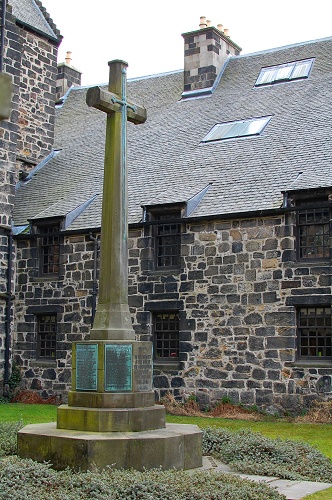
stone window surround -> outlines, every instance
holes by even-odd
[[[329,238],[323,229],[330,223],[326,221],[324,223],[324,218],[329,212],[331,220],[331,212],[330,208],[324,208],[317,205],[317,207],[312,209],[305,207],[297,212],[297,228],[296,232],[297,252],[297,256],[298,260],[326,260],[330,258],[330,255],[325,255],[326,250],[328,250],[328,244],[325,244],[325,239]],[[310,236],[317,238],[319,235],[322,239],[321,245],[318,245],[315,241],[314,245],[309,246]],[[310,222],[310,216],[317,219],[314,224]],[[314,235],[307,234],[311,227],[314,231]],[[309,255],[309,251],[312,247],[315,255]],[[318,254],[319,250],[323,255]],[[306,244],[301,245],[304,241]]]
[[[179,361],[179,314],[177,310],[171,311],[155,311],[153,314],[153,334],[154,356],[154,360],[158,361],[159,358],[163,361]],[[165,330],[164,327],[166,322],[168,326],[173,324],[177,326],[177,330]],[[159,321],[162,325],[162,329],[158,331],[156,325]],[[161,353],[160,358],[156,353]],[[165,355],[169,352],[169,356]],[[169,317],[174,315],[174,318]],[[165,331],[166,337],[164,334]]]
[[[61,232],[62,226],[64,221],[63,217],[55,217],[51,218],[36,220],[32,220],[32,232],[35,236],[37,240],[37,260],[38,274],[40,279],[61,279],[63,274],[62,269],[63,241],[64,236]],[[59,252],[58,257],[59,261],[58,266],[58,272],[53,272],[47,273],[43,272],[43,247],[42,243],[44,237],[48,235],[59,237]],[[48,228],[57,227],[59,231],[55,231],[50,233],[43,233],[43,228]]]
[[[43,359],[56,360],[56,348],[57,326],[57,317],[56,313],[44,313],[36,315],[37,325],[37,359]],[[47,355],[50,351],[51,355]],[[46,355],[42,355],[43,352]],[[53,353],[53,348],[54,350],[54,356]]]
[[[326,352],[331,352],[331,347],[326,340],[322,346],[316,345],[321,338],[328,338],[328,333],[327,329],[329,325],[331,327],[326,320],[331,317],[331,307],[326,305],[322,306],[307,306],[297,307],[297,342],[298,360],[313,360],[313,362],[321,357],[326,360],[332,359],[332,355],[327,355]],[[306,339],[305,335],[301,333],[309,329],[315,331],[317,335],[308,337],[308,345],[305,344]],[[312,315],[310,310],[316,310]],[[301,351],[307,352],[307,354],[302,354]],[[325,311],[319,311],[319,309],[323,309]]]
[[[144,211],[144,224],[143,229],[145,237],[151,238],[150,247],[150,259],[151,265],[149,271],[155,273],[181,273],[183,266],[181,260],[181,254],[182,236],[185,231],[185,224],[183,219],[183,215],[186,207],[185,203],[174,203],[165,205],[145,206],[143,207]],[[167,224],[176,224],[180,226],[180,233],[181,231],[179,249],[179,265],[161,266],[158,265],[158,252],[157,229],[160,224],[164,225]],[[163,216],[162,220],[158,220],[158,216]],[[165,215],[169,215],[169,218],[166,218]]]
[[[170,313],[175,312],[179,312],[179,358],[173,361],[168,359],[158,359],[154,358],[154,365],[165,370],[180,370],[182,363],[186,358],[186,353],[184,347],[187,340],[188,328],[187,322],[185,316],[183,301],[179,300],[170,301],[146,302],[145,306],[145,310],[149,312],[151,316],[150,325],[153,325],[153,315],[158,312]],[[153,328],[151,331],[151,340],[153,343]]]
[[[59,326],[60,321],[63,311],[62,306],[52,305],[54,306],[46,305],[39,306],[29,306],[26,313],[34,315],[35,319],[34,324],[34,332],[33,330],[35,341],[34,343],[35,347],[35,359],[30,359],[30,365],[38,367],[45,367],[56,366],[57,362],[57,354],[55,358],[42,358],[38,357],[38,342],[37,338],[38,332],[38,316],[47,315],[56,315],[57,334],[58,336]]]

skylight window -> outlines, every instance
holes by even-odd
[[[255,86],[265,85],[280,82],[293,80],[306,78],[308,77],[313,63],[313,59],[306,60],[296,61],[276,66],[264,68],[263,67],[261,71],[255,84]]]
[[[226,139],[242,137],[255,135],[259,135],[267,124],[271,118],[269,115],[268,117],[254,118],[246,120],[237,121],[225,123],[216,124],[207,135],[203,138],[202,142],[209,142],[222,140]]]

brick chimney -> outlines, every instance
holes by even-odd
[[[203,15],[200,19],[200,29],[192,32],[182,34],[184,41],[184,95],[188,92],[211,88],[213,85],[222,67],[230,55],[235,56],[239,55],[242,49],[231,40],[229,34],[229,30],[223,28],[219,23],[216,29],[210,22]]]
[[[81,85],[81,75],[82,73],[71,64],[72,60],[70,51],[67,51],[64,63],[57,64],[58,71],[57,75],[56,88],[56,100],[59,100],[67,91],[72,85],[79,86]]]

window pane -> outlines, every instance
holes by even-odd
[[[225,134],[232,128],[233,124],[232,123],[228,123],[226,124],[219,124],[215,125],[211,131],[204,137],[203,141],[209,141],[218,140],[224,138]]]
[[[298,312],[298,350],[300,357],[331,357],[331,341],[332,337],[331,318],[331,307],[313,307],[311,308],[300,308]]]
[[[37,347],[38,349],[38,357],[45,358],[56,358],[56,314],[50,314],[48,315],[42,315],[38,317]]]
[[[274,81],[274,76],[276,72],[275,68],[271,68],[273,69],[262,69],[260,74],[257,80],[256,85],[260,85],[268,83],[272,83],[270,82]]]
[[[172,360],[179,358],[179,317],[178,313],[171,312],[173,313],[156,313],[154,317],[154,350],[155,358],[162,358]]]
[[[295,67],[291,76],[292,79],[301,78],[307,77],[309,73],[312,63],[312,61],[305,61],[301,62],[298,62]]]
[[[247,125],[247,123],[245,122],[235,122],[230,128],[226,133],[225,131],[223,138],[237,137],[240,136],[244,135],[243,133]]]
[[[243,135],[252,135],[259,134],[269,119],[267,118],[263,118],[261,119],[257,119],[253,120],[246,125],[245,134]]]
[[[60,244],[59,236],[53,233],[59,232],[59,226],[53,226],[45,227],[43,226],[38,228],[43,235],[40,241],[40,249],[41,271],[42,274],[53,274],[59,272]]]
[[[280,80],[289,79],[294,66],[293,64],[291,65],[285,66],[278,69],[274,79],[276,80]]]
[[[218,140],[241,137],[249,135],[256,135],[260,133],[263,128],[267,123],[270,119],[270,117],[266,117],[262,118],[256,118],[240,121],[233,122],[226,124],[219,124],[215,126],[207,136],[202,141],[206,142],[214,140]]]
[[[328,209],[309,209],[304,211],[300,211],[298,214],[298,249],[300,258],[329,258],[330,254],[330,213]]]

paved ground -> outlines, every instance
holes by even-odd
[[[236,474],[237,476],[257,482],[262,481],[266,482],[272,487],[276,488],[281,494],[285,495],[288,500],[297,500],[301,499],[307,495],[332,487],[332,484],[326,483],[321,483],[306,481],[295,481],[280,479],[276,477],[271,477],[236,473],[232,472],[227,465],[206,455],[203,459],[203,465],[201,469],[211,469],[218,470],[232,474]]]

